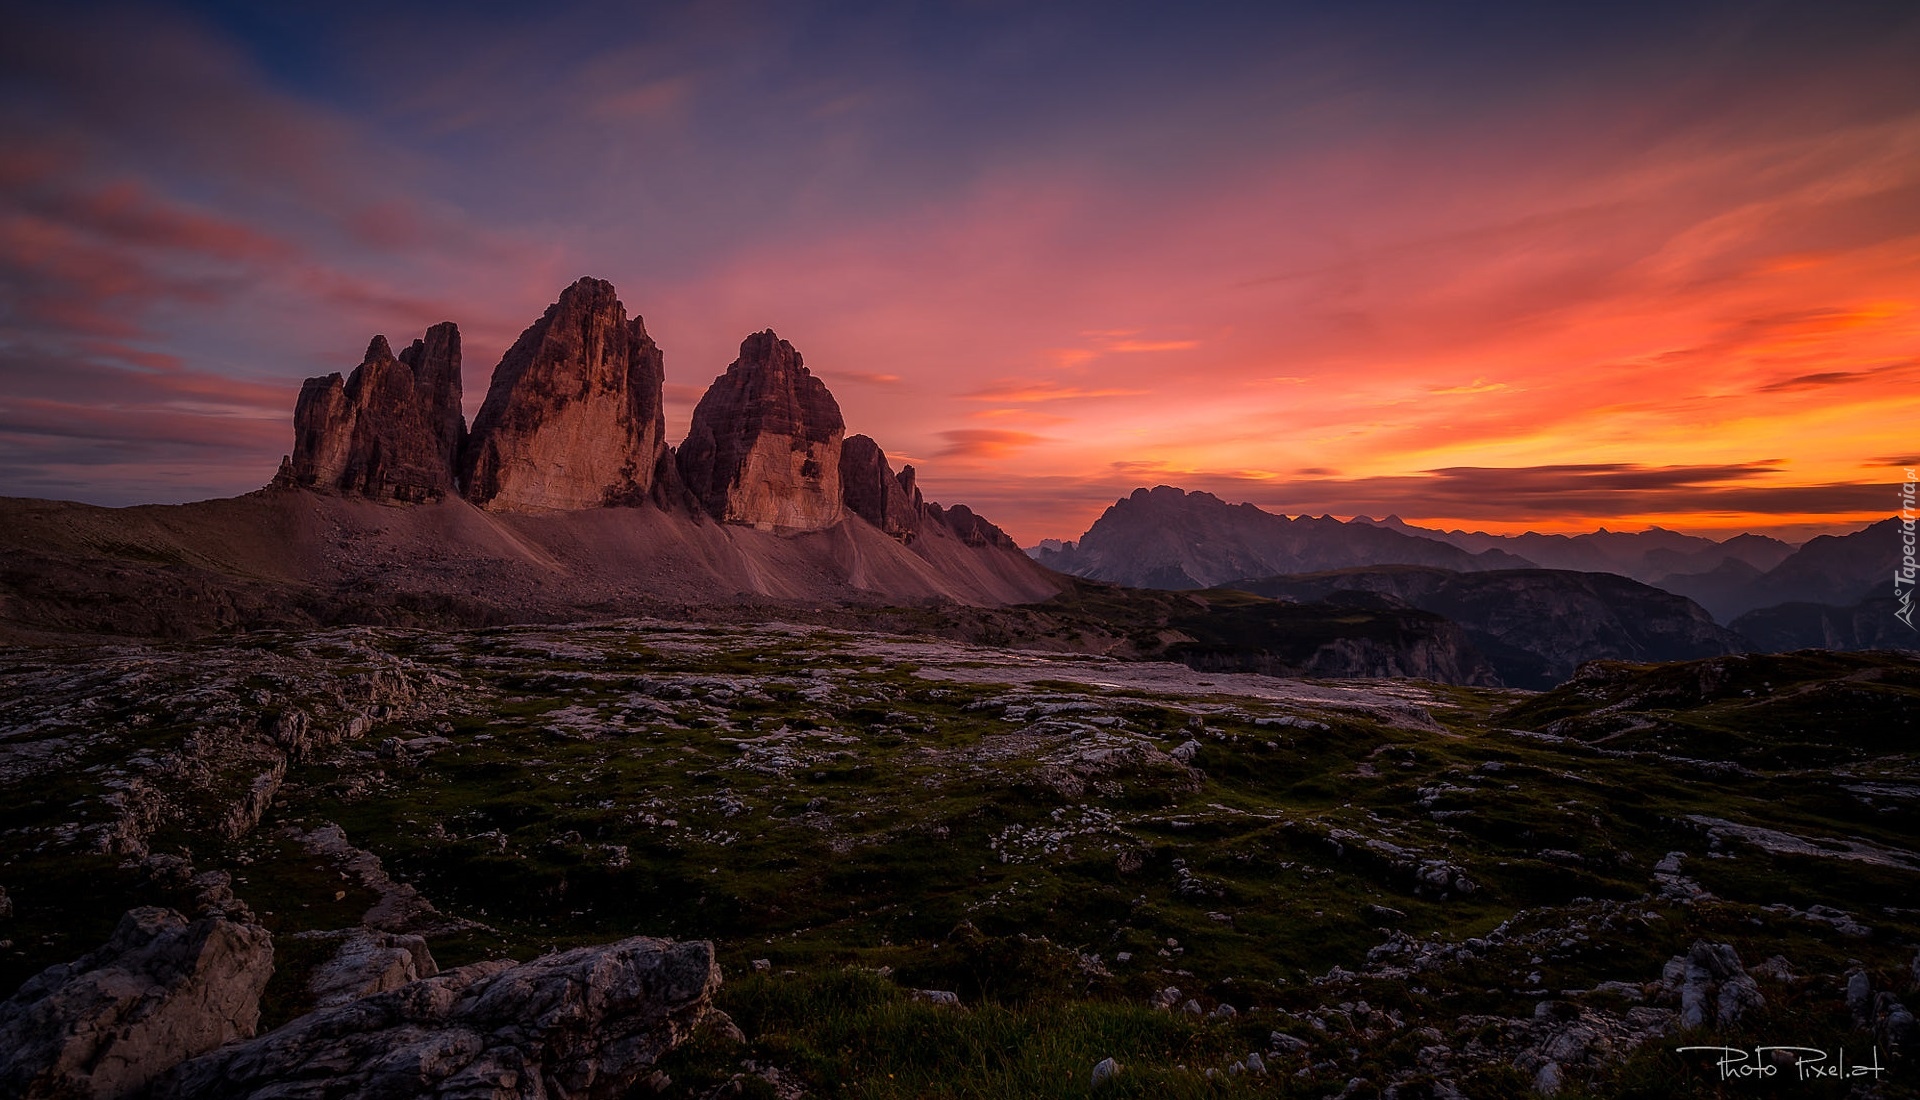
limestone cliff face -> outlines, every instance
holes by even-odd
[[[841,450],[840,477],[845,507],[896,539],[908,542],[919,531],[925,508],[917,490],[912,488],[913,472],[909,465],[899,477],[893,473],[881,448],[867,435],[854,435],[845,439]]]
[[[455,461],[465,429],[461,412],[460,341],[456,325],[446,321],[432,328],[397,360],[384,336],[374,336],[360,365],[345,379],[338,373],[305,381],[295,409],[295,449],[283,466],[275,483],[342,492],[384,500],[417,501],[439,498],[454,489]]]
[[[453,322],[443,322],[428,329],[423,337],[399,354],[398,360],[410,368],[423,417],[433,434],[442,464],[450,472],[458,471],[461,453],[466,443],[467,429],[462,406],[462,367],[460,333]]]
[[[476,417],[462,465],[466,497],[478,506],[501,511],[571,510],[641,502],[648,498],[663,446],[663,356],[637,316],[630,320],[610,283],[584,277],[565,290],[539,321],[526,329],[496,367],[486,400]]]
[[[914,466],[907,465],[896,475],[891,469],[884,453],[872,439],[861,434],[846,439],[841,452],[841,479],[846,509],[908,545],[934,525],[945,527],[969,546],[1018,550],[1016,543],[1001,530],[963,504],[944,509],[937,503],[926,502],[917,486]]]
[[[686,487],[705,510],[718,520],[773,530],[794,531],[829,527],[846,515],[841,480],[844,425],[840,409],[824,384],[807,370],[794,347],[768,330],[750,336],[742,343],[739,356],[705,393],[695,410],[689,435],[677,452],[679,469]]]
[[[922,499],[911,465],[894,472],[879,445],[865,435],[846,438],[840,406],[791,345],[769,329],[746,337],[736,360],[713,383],[695,409],[688,437],[676,452],[663,443],[663,356],[638,317],[629,318],[610,283],[584,277],[569,287],[503,356],[470,432],[461,414],[461,335],[451,322],[435,325],[395,357],[384,337],[374,337],[360,366],[345,380],[338,374],[306,380],[296,406],[296,444],[274,483],[398,501],[426,501],[457,492],[484,509],[514,512],[572,511],[610,506],[650,504],[683,516],[697,515],[782,533],[819,530],[856,515],[905,545],[936,529],[975,547],[1015,548],[1009,537],[961,504],[946,510]]]

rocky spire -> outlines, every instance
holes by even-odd
[[[690,433],[678,451],[678,466],[687,488],[713,518],[775,530],[807,530],[830,526],[842,519],[841,457],[844,423],[838,406],[824,384],[806,369],[800,354],[770,329],[745,338],[738,357],[707,391],[694,411]]]
[[[384,335],[372,338],[360,365],[345,379],[337,373],[305,380],[295,410],[295,446],[275,482],[396,501],[422,501],[439,497],[454,489],[454,459],[464,427],[460,411],[459,334],[451,321],[429,328],[426,338],[409,347],[410,361],[396,360]]]
[[[891,470],[885,454],[873,439],[863,434],[846,437],[841,450],[840,475],[845,507],[894,538],[909,542],[919,528],[923,509],[917,490],[913,489],[913,469],[908,465],[897,477]]]
[[[484,508],[508,511],[563,510],[638,503],[647,498],[663,448],[663,356],[638,316],[629,320],[610,282],[585,277],[568,287],[538,321],[525,330],[496,367],[486,399],[475,420],[461,468],[467,498]]]
[[[449,471],[456,471],[467,434],[463,410],[461,342],[458,328],[453,322],[442,322],[429,328],[423,336],[397,356],[412,372],[415,390],[422,413],[435,436],[443,463]]]

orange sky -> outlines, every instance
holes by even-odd
[[[670,438],[747,332],[773,326],[834,389],[850,426],[917,467],[931,498],[974,505],[1024,543],[1075,535],[1137,485],[1172,484],[1289,513],[1399,515],[1413,523],[1498,531],[1666,528],[1800,537],[1857,527],[1895,511],[1920,400],[1920,16],[1900,6],[1682,5],[1553,15],[1497,3],[1469,15],[1412,4],[1387,21],[1283,6],[1184,20],[1150,6],[800,16],[768,6],[750,20],[691,3],[629,24],[489,15],[447,25],[409,7],[248,21],[187,4],[99,26],[52,13],[6,27],[0,139],[0,492],[123,503],[191,499],[257,488],[291,444],[290,409],[303,376],[351,368],[372,331],[402,341],[443,318],[463,326],[469,411],[511,338],[578,275],[610,278],[666,350]]]

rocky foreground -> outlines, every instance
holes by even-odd
[[[1920,837],[1919,662],[1891,654],[1738,656],[1667,665],[1596,664],[1549,694],[1394,680],[1309,681],[821,627],[628,622],[447,632],[368,628],[249,635],[209,643],[0,650],[0,988],[0,1093],[39,1096],[1086,1096],[1306,1096],[1733,1095],[1714,1058],[1679,1046],[1808,1047],[1783,1074],[1811,1073],[1814,1051],[1880,1067],[1825,1094],[1912,1095]]]

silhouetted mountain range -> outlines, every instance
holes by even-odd
[[[1173,589],[1209,587],[1244,578],[1382,564],[1415,564],[1462,570],[1521,568],[1533,563],[1501,551],[1469,552],[1443,542],[1368,525],[1304,516],[1290,519],[1247,504],[1230,505],[1210,494],[1160,486],[1138,490],[1116,502],[1077,542],[1031,552],[1037,561],[1062,573],[1139,587]]]
[[[1891,616],[1890,576],[1900,557],[1900,521],[1890,518],[1848,535],[1818,537],[1797,548],[1767,536],[1740,534],[1720,542],[1657,528],[1632,533],[1601,530],[1585,535],[1496,535],[1417,528],[1398,519],[1287,518],[1247,504],[1230,505],[1209,494],[1159,486],[1118,499],[1077,541],[1045,543],[1028,552],[1039,562],[1071,575],[1145,587],[1191,589],[1225,585],[1293,599],[1320,599],[1339,591],[1369,591],[1447,616],[1468,629],[1509,683],[1536,683],[1567,675],[1578,661],[1603,656],[1655,660],[1704,656],[1744,649],[1912,647],[1917,639]]]
[[[1719,625],[1695,602],[1625,577],[1606,573],[1540,569],[1502,570],[1466,573],[1420,566],[1389,566],[1234,581],[1229,587],[1267,596],[1305,602],[1326,600],[1340,593],[1371,593],[1396,605],[1432,612],[1460,625],[1508,686],[1544,689],[1562,682],[1586,661],[1609,658],[1642,661],[1681,660],[1747,651],[1751,646],[1735,632]]]
[[[1378,521],[1360,515],[1351,522],[1372,525],[1446,543],[1476,553],[1499,550],[1521,557],[1542,568],[1613,573],[1651,584],[1668,575],[1709,572],[1728,561],[1739,561],[1764,574],[1794,552],[1792,545],[1765,535],[1741,534],[1720,542],[1655,527],[1639,532],[1616,532],[1603,529],[1578,535],[1527,533],[1515,535],[1495,535],[1482,532],[1447,531],[1411,526],[1394,515]]]
[[[1635,533],[1600,531],[1576,536],[1527,534],[1505,536],[1426,529],[1408,525],[1393,517],[1377,522],[1358,516],[1353,522],[1371,524],[1414,536],[1445,542],[1473,552],[1504,550],[1547,568],[1616,573],[1695,599],[1725,624],[1752,610],[1793,602],[1849,607],[1877,591],[1899,559],[1899,522],[1891,518],[1845,536],[1819,536],[1797,548],[1764,535],[1740,534],[1719,542],[1657,528]]]

